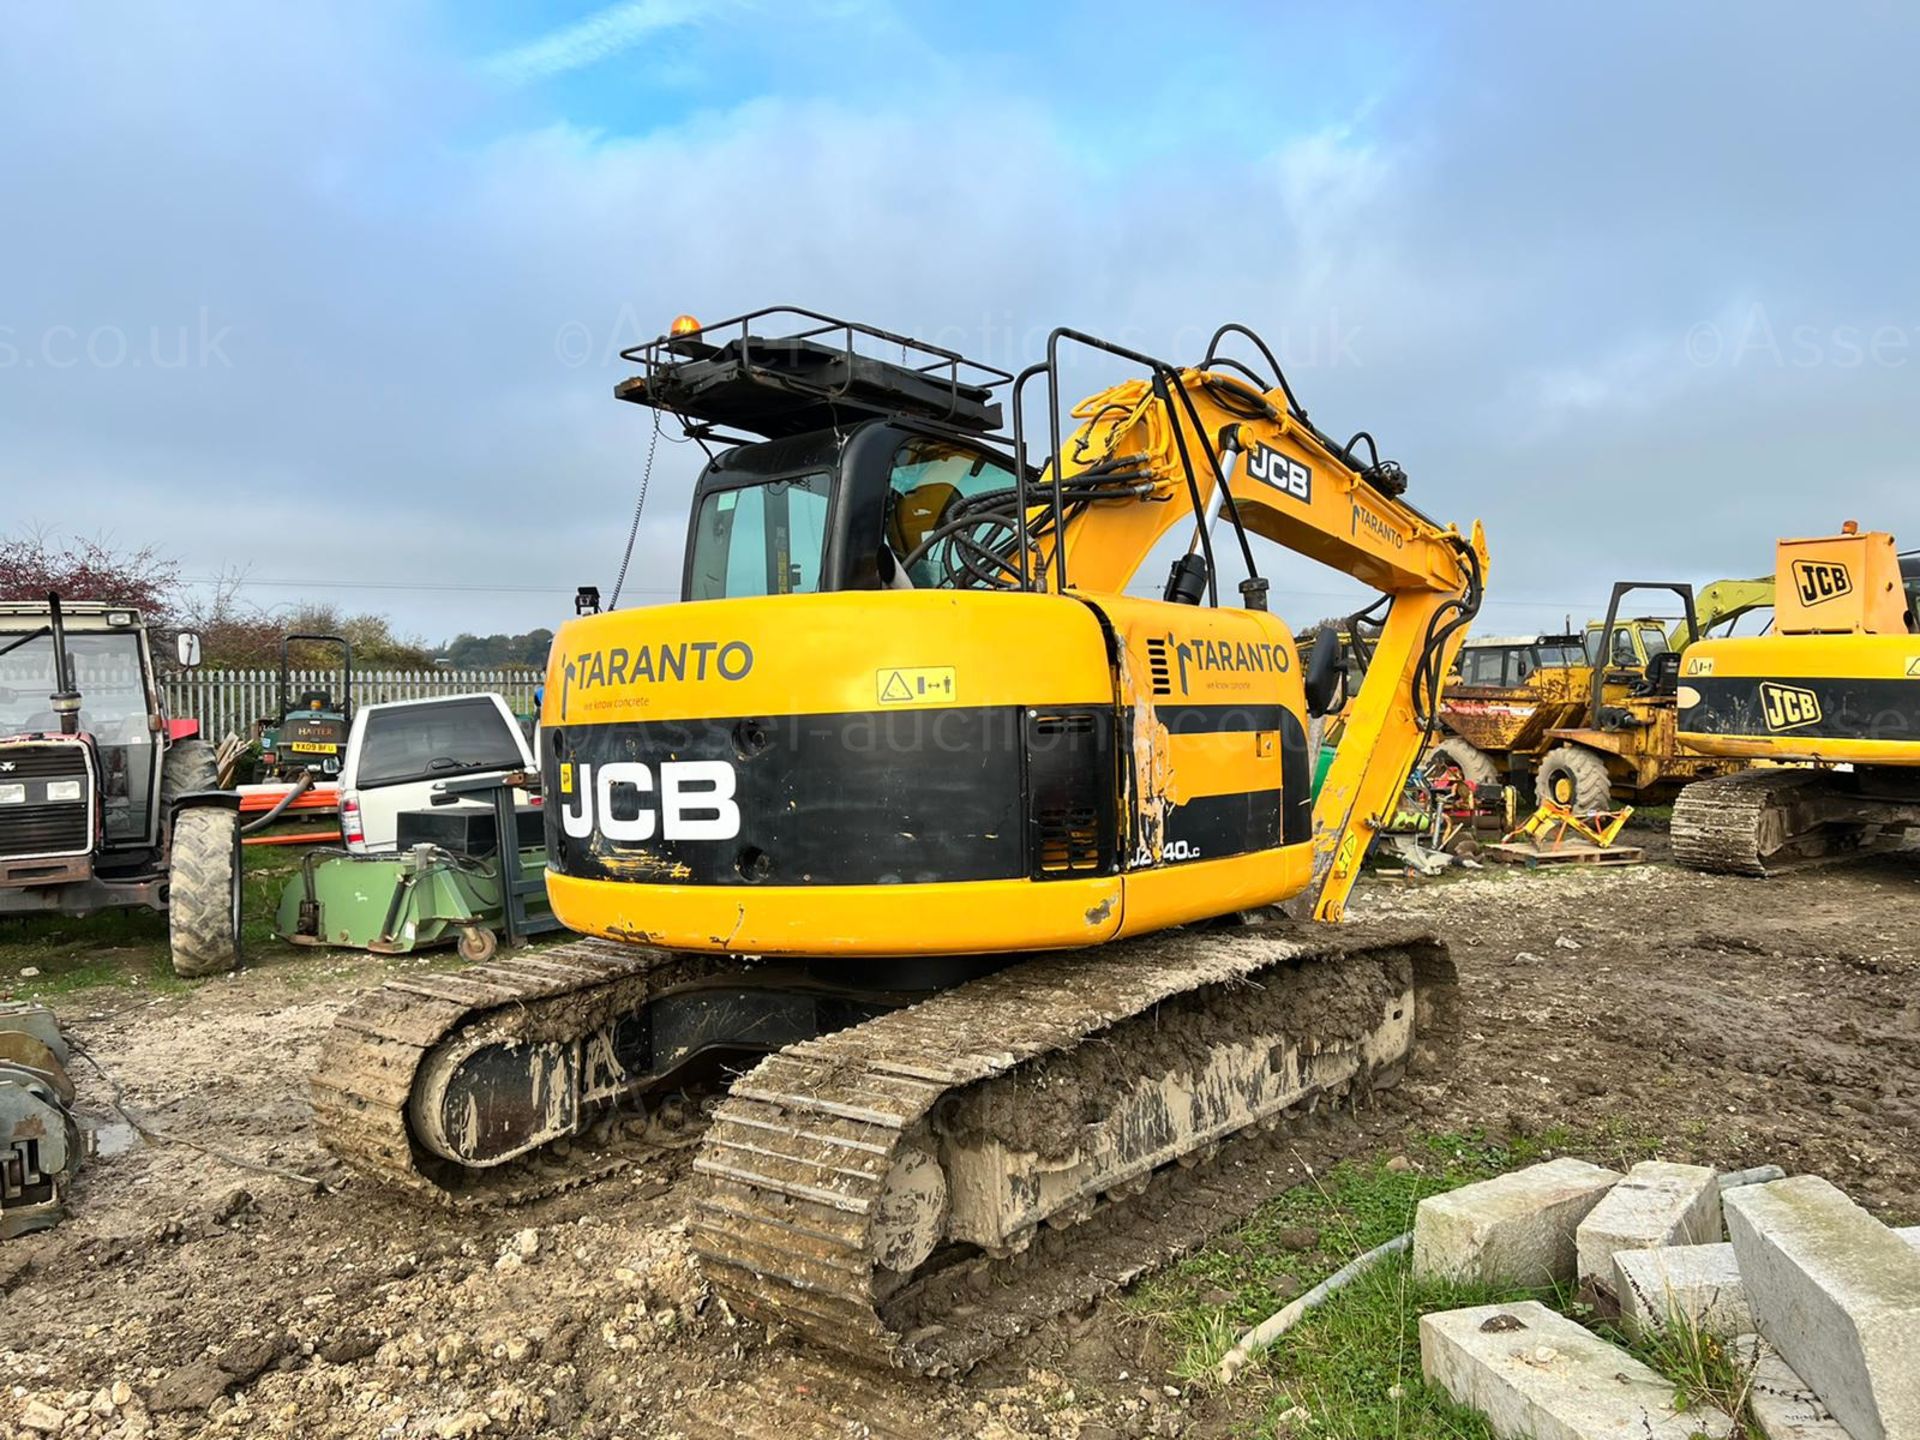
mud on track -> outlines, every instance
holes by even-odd
[[[1218,1398],[1175,1395],[1154,1332],[1111,1300],[1024,1337],[963,1380],[935,1382],[849,1369],[730,1322],[689,1264],[681,1222],[692,1190],[684,1151],[508,1215],[424,1209],[346,1176],[317,1148],[303,1085],[332,1016],[357,992],[407,964],[316,958],[310,967],[248,973],[172,997],[105,988],[61,998],[61,1015],[156,1124],[328,1182],[328,1193],[233,1169],[178,1145],[135,1145],[91,1164],[61,1229],[0,1245],[0,1434],[20,1432],[30,1401],[68,1414],[60,1435],[389,1435],[1046,1435],[1220,1434],[1246,1417]],[[1409,1131],[1577,1132],[1595,1153],[1657,1141],[1672,1158],[1823,1172],[1891,1221],[1920,1221],[1920,858],[1911,852],[1764,881],[1692,875],[1666,867],[1531,875],[1491,870],[1418,889],[1372,880],[1355,901],[1359,918],[1428,923],[1450,942],[1461,976],[1462,1025],[1444,1071],[1429,1070],[1350,1122],[1225,1150],[1217,1180],[1222,1221],[1342,1153],[1394,1155]],[[81,1066],[82,1109],[106,1117],[107,1088]]]

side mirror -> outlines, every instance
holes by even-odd
[[[1324,625],[1318,631],[1313,644],[1304,682],[1306,703],[1311,716],[1322,716],[1333,710],[1341,698],[1346,672],[1338,631],[1333,625]]]
[[[201,638],[196,632],[182,631],[176,637],[176,654],[179,665],[183,668],[191,669],[199,667],[201,663]]]

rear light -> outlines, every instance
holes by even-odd
[[[340,799],[340,813],[343,838],[348,845],[364,844],[364,828],[357,797],[347,794]]]

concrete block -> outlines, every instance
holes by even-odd
[[[1729,1242],[1616,1252],[1612,1258],[1616,1276],[1610,1290],[1618,1297],[1622,1325],[1634,1337],[1677,1328],[1729,1338],[1754,1330],[1753,1322],[1733,1247]]]
[[[1675,1412],[1675,1386],[1623,1351],[1536,1301],[1505,1305],[1489,1305],[1422,1316],[1420,1323],[1422,1373],[1457,1401],[1483,1414],[1500,1440],[1687,1440],[1694,1436],[1726,1437],[1732,1430],[1731,1419],[1716,1412]]]
[[[1729,1230],[1757,1329],[1856,1440],[1920,1440],[1920,1253],[1823,1178],[1804,1176],[1729,1192],[1724,1197]]]
[[[1847,1433],[1808,1386],[1758,1334],[1746,1334],[1735,1339],[1735,1353],[1749,1358],[1752,1368],[1749,1404],[1755,1426],[1764,1440],[1851,1440]]]
[[[1733,1338],[1754,1330],[1752,1316],[1733,1247],[1730,1242],[1615,1253],[1616,1285],[1623,1326],[1636,1338],[1653,1325],[1684,1324],[1702,1333]],[[1920,1226],[1895,1229],[1893,1234],[1920,1251]]]
[[[1648,1161],[1635,1164],[1623,1180],[1609,1191],[1577,1227],[1577,1278],[1610,1293],[1615,1282],[1613,1260],[1617,1252],[1668,1246],[1706,1245],[1721,1240],[1721,1200],[1716,1171],[1707,1167]]]
[[[1425,1199],[1416,1208],[1412,1266],[1417,1277],[1497,1285],[1538,1285],[1574,1279],[1577,1226],[1621,1177],[1617,1172],[1569,1157],[1563,1157]]]

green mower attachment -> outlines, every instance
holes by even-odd
[[[492,798],[492,813],[467,809],[452,813],[408,812],[401,816],[402,849],[368,856],[334,848],[310,850],[281,896],[275,923],[276,934],[295,944],[362,949],[391,955],[457,941],[461,957],[478,963],[492,956],[503,934],[510,946],[561,926],[548,910],[545,893],[546,846],[526,844],[512,792],[526,787],[524,776],[445,782],[436,787],[435,806],[451,805],[460,798]],[[520,838],[508,883],[502,884],[498,836]],[[410,832],[464,837],[459,843],[407,842]]]

